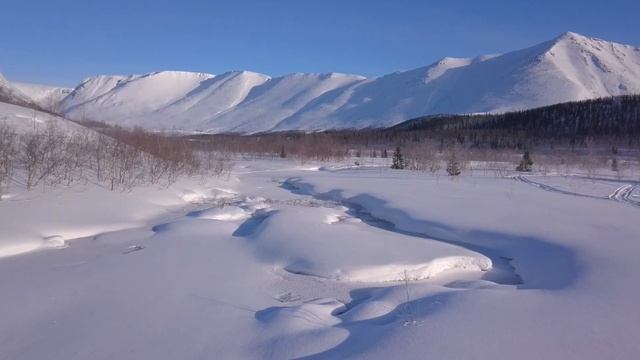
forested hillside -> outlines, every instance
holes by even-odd
[[[535,144],[565,142],[577,144],[590,140],[605,140],[623,144],[635,144],[639,141],[640,131],[640,95],[629,95],[565,103],[523,111],[500,114],[462,115],[418,118],[399,124],[389,131],[416,132],[432,136],[455,136],[477,145],[488,143],[495,147],[509,147],[517,143]]]

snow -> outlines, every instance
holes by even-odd
[[[254,241],[262,256],[282,266],[287,272],[343,281],[373,282],[400,281],[406,276],[412,280],[427,279],[447,270],[463,268],[479,271],[491,269],[491,261],[482,255],[447,244],[429,242],[399,234],[379,231],[362,222],[336,225],[328,225],[322,220],[330,213],[335,212],[334,208],[313,207],[301,212],[298,204],[294,206],[280,206],[277,211],[266,213],[264,219],[253,228],[241,234]],[[321,238],[309,234],[324,234]],[[306,239],[303,241],[291,241],[294,239]]]
[[[6,102],[15,103],[23,105],[26,104],[30,104],[32,101],[28,96],[12,83],[10,83],[0,72],[0,102]]]
[[[251,214],[246,210],[240,207],[236,206],[226,206],[221,208],[209,209],[197,212],[192,216],[202,219],[208,219],[224,221],[231,221],[242,220],[248,218]]]
[[[124,76],[117,76],[101,75],[85,79],[77,86],[76,86],[68,96],[64,98],[60,105],[61,108],[66,111],[70,111],[73,107],[80,106],[88,102],[105,94],[114,89],[122,82],[127,80],[136,78],[138,76],[132,75],[128,77]]]
[[[19,133],[24,133],[31,132],[35,130],[44,130],[50,122],[51,123],[55,124],[57,128],[65,131],[69,131],[84,128],[73,122],[63,118],[44,112],[38,111],[21,106],[0,102],[0,124],[4,124],[8,125]]]
[[[361,76],[332,73],[330,74],[302,74],[298,73],[272,79],[261,86],[254,89],[250,96],[232,110],[215,120],[216,125],[206,130],[213,132],[229,131],[242,132],[256,132],[255,119],[260,119],[261,129],[267,131],[273,129],[281,122],[312,105],[312,101],[326,93],[363,80]]]
[[[36,104],[41,107],[48,109],[55,108],[67,95],[71,93],[72,89],[68,88],[59,87],[35,84],[18,82],[12,82],[12,85],[26,95]]]
[[[283,159],[254,159],[238,157],[228,177],[182,178],[170,186],[138,186],[127,192],[110,191],[93,182],[28,191],[13,182],[0,200],[0,359],[218,358],[249,359],[313,358],[318,359],[351,358],[374,359],[402,358],[635,359],[640,353],[637,337],[640,331],[639,251],[640,184],[636,168],[616,177],[609,171],[590,169],[588,173],[466,174],[452,179],[429,173],[392,170],[387,165],[355,166],[350,163],[301,163]],[[640,49],[568,33],[551,41],[511,53],[473,58],[445,58],[430,66],[371,79],[345,74],[293,74],[275,78],[242,70],[218,75],[174,71],[130,76],[99,76],[86,79],[60,102],[74,118],[104,120],[152,128],[246,132],[390,124],[421,113],[499,111],[553,102],[640,91]],[[66,132],[81,129],[78,124],[48,113],[0,102],[0,124],[8,124],[21,134],[45,128],[51,122]],[[14,101],[47,104],[50,98],[64,94],[65,89],[7,82],[0,75],[0,93]]]
[[[219,116],[233,108],[245,99],[254,88],[263,84],[271,78],[262,74],[246,71],[238,71],[236,72],[231,72],[220,75],[203,82],[194,90],[185,96],[162,113],[161,120],[166,127],[176,126],[188,128],[192,126],[198,127],[213,117]],[[175,118],[182,118],[184,111],[190,114],[189,118],[184,120],[190,125],[175,124]]]
[[[111,192],[91,184],[53,190],[26,192],[14,188],[0,203],[0,279],[2,305],[0,311],[0,357],[13,359],[214,358],[352,358],[375,359],[402,358],[538,358],[635,359],[640,350],[636,337],[640,330],[638,277],[640,273],[638,233],[637,181],[599,176],[530,174],[523,176],[462,175],[454,180],[425,173],[332,164],[301,164],[290,161],[236,159],[231,175],[220,178],[182,179],[168,188],[138,187],[129,192]]]
[[[97,76],[84,81],[62,100],[59,107],[73,119],[89,119],[130,126],[141,126],[149,129],[200,132],[234,132],[251,133],[281,130],[303,130],[310,131],[340,128],[358,128],[388,126],[416,117],[435,114],[500,112],[530,108],[570,101],[640,92],[640,48],[606,41],[568,32],[554,39],[528,48],[499,55],[482,55],[475,58],[445,58],[428,66],[372,78],[346,74],[293,74],[272,78],[266,75],[245,71],[235,71],[216,76],[209,74],[168,71],[143,75],[119,76]]]
[[[195,181],[182,184],[187,188],[175,187],[163,190],[152,187],[136,189],[130,194],[115,192],[90,184],[70,190],[66,189],[47,190],[43,193],[13,193],[10,199],[1,201],[0,210],[0,218],[5,219],[31,219],[26,221],[2,223],[2,230],[0,238],[0,257],[8,256],[37,249],[56,243],[131,228],[140,227],[159,216],[163,216],[174,208],[182,209],[188,206],[198,206],[208,200],[215,199],[215,192],[201,187]],[[195,188],[202,194],[194,204],[193,198],[185,197],[185,192],[191,192]],[[128,212],[119,211],[126,208]]]
[[[99,77],[87,80],[72,92],[69,96],[63,100],[64,111],[69,117],[79,120],[84,119],[107,121],[110,117],[122,119],[121,125],[134,126],[133,120],[142,115],[147,115],[180,100],[187,94],[194,90],[204,81],[214,77],[210,74],[175,71],[164,71],[150,74],[129,76],[125,78],[111,77]],[[104,109],[109,109],[108,116],[100,114]],[[93,106],[82,106],[88,103]]]

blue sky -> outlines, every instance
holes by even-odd
[[[0,71],[11,80],[72,86],[86,76],[98,74],[126,74],[165,70],[186,70],[219,73],[231,70],[247,69],[276,76],[294,72],[344,72],[372,76],[423,66],[445,56],[474,56],[479,54],[498,53],[525,47],[550,39],[568,30],[590,36],[640,46],[640,27],[638,23],[640,0],[580,1],[514,1],[480,0],[472,1],[344,0],[340,1],[276,0],[193,1],[137,0],[70,1],[66,0],[0,0]]]

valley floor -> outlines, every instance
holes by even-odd
[[[237,161],[231,174],[220,178],[183,180],[168,188],[137,188],[128,193],[112,192],[90,184],[78,188],[9,193],[0,202],[0,359],[273,359],[296,358],[325,359],[353,358],[372,359],[408,358],[463,359],[636,359],[640,354],[640,289],[640,182],[606,177],[522,175],[498,177],[487,174],[452,178],[379,167],[304,166],[285,160]]]

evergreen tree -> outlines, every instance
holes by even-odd
[[[381,152],[381,157],[384,158],[388,158],[388,154],[386,149],[383,149],[382,154]]]
[[[394,169],[404,169],[405,167],[405,162],[403,158],[403,156],[401,152],[400,147],[396,147],[393,156],[391,168]]]
[[[454,152],[452,152],[447,162],[447,165],[446,170],[449,176],[457,176],[461,174],[461,172],[460,165]]]
[[[532,160],[529,151],[525,151],[522,159],[518,166],[516,167],[516,171],[523,172],[531,172],[532,170],[533,161]]]

